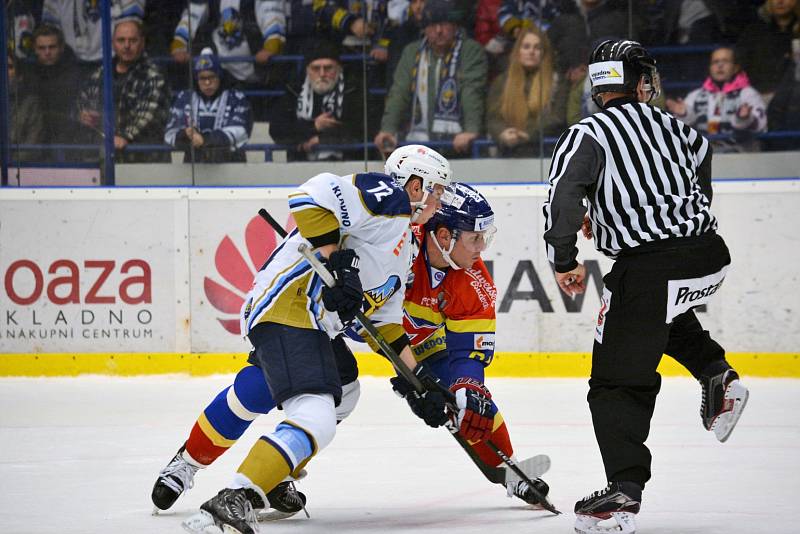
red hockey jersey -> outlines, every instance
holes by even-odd
[[[472,376],[483,381],[483,367],[488,366],[494,356],[496,320],[495,310],[496,298],[496,287],[484,263],[480,260],[470,269],[457,270],[451,269],[440,270],[429,264],[426,251],[426,240],[431,238],[415,229],[415,234],[421,239],[420,250],[412,264],[411,277],[406,289],[404,305],[404,327],[410,339],[414,354],[418,361],[444,350],[448,351],[452,366],[463,367],[462,371],[456,371],[459,376]],[[481,366],[475,366],[473,362],[481,362]]]

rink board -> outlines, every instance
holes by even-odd
[[[236,371],[250,348],[238,333],[238,312],[254,273],[281,240],[256,213],[263,206],[282,224],[291,225],[286,198],[292,187],[263,188],[195,188],[25,189],[0,191],[0,375],[148,374],[167,373],[209,374]],[[715,181],[714,211],[734,259],[723,288],[698,318],[731,355],[743,372],[760,376],[800,376],[800,282],[796,267],[800,262],[800,248],[796,244],[800,180]],[[571,299],[559,292],[543,250],[541,205],[547,190],[542,184],[481,186],[497,213],[498,238],[485,256],[497,286],[497,356],[489,371],[496,376],[588,376],[595,321],[602,291],[602,277],[612,264],[583,239],[579,240],[580,257],[589,269],[587,294]],[[362,373],[384,375],[390,369],[375,356],[361,356]],[[667,365],[665,374],[677,372]]]
[[[95,353],[73,354],[0,354],[0,376],[75,376],[89,374],[128,376],[160,374],[185,374],[193,376],[205,376],[238,372],[246,363],[247,355],[243,353],[235,354],[213,353],[197,354],[145,353],[121,353],[109,354]],[[489,377],[589,377],[591,365],[591,353],[498,353],[487,371]],[[800,378],[800,353],[727,353],[727,359],[741,375],[765,377]],[[389,362],[375,353],[360,353],[356,354],[360,376],[395,376]],[[688,372],[665,355],[659,367],[659,372],[665,376],[689,376]]]

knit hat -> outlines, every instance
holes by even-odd
[[[306,47],[304,55],[305,64],[306,66],[318,59],[332,59],[338,62],[340,62],[341,49],[337,44],[326,40],[314,40]]]
[[[423,15],[423,25],[426,26],[430,24],[444,22],[449,22],[457,24],[461,24],[464,13],[454,0],[426,0]]]
[[[201,54],[194,59],[193,71],[196,78],[200,72],[209,70],[214,72],[219,77],[221,77],[222,71],[221,64],[217,55],[216,56],[211,48],[207,47],[201,51]]]

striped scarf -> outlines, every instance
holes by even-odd
[[[417,51],[411,74],[411,92],[414,96],[412,104],[412,125],[407,139],[422,141],[430,140],[431,136],[436,139],[447,138],[462,132],[461,122],[462,112],[456,75],[460,62],[460,55],[464,40],[464,31],[459,29],[453,44],[443,58],[439,59],[438,85],[432,124],[429,133],[428,128],[428,61],[430,48],[427,43],[427,39],[423,38]]]

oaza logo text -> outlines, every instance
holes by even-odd
[[[61,258],[48,263],[29,259],[18,259],[10,263],[3,274],[3,288],[7,299],[0,300],[0,339],[28,341],[55,339],[121,339],[153,338],[152,328],[141,328],[152,323],[153,313],[147,305],[152,303],[152,268],[145,259],[94,259],[78,260]]]
[[[11,302],[21,306],[28,306],[45,299],[56,306],[71,304],[115,304],[118,300],[126,304],[132,305],[152,302],[152,275],[149,263],[141,259],[130,259],[123,262],[118,269],[116,260],[84,260],[81,265],[71,259],[56,259],[47,268],[30,259],[20,259],[11,263],[6,270],[4,276],[4,286],[5,292]],[[109,281],[116,272],[120,281],[116,283]]]

